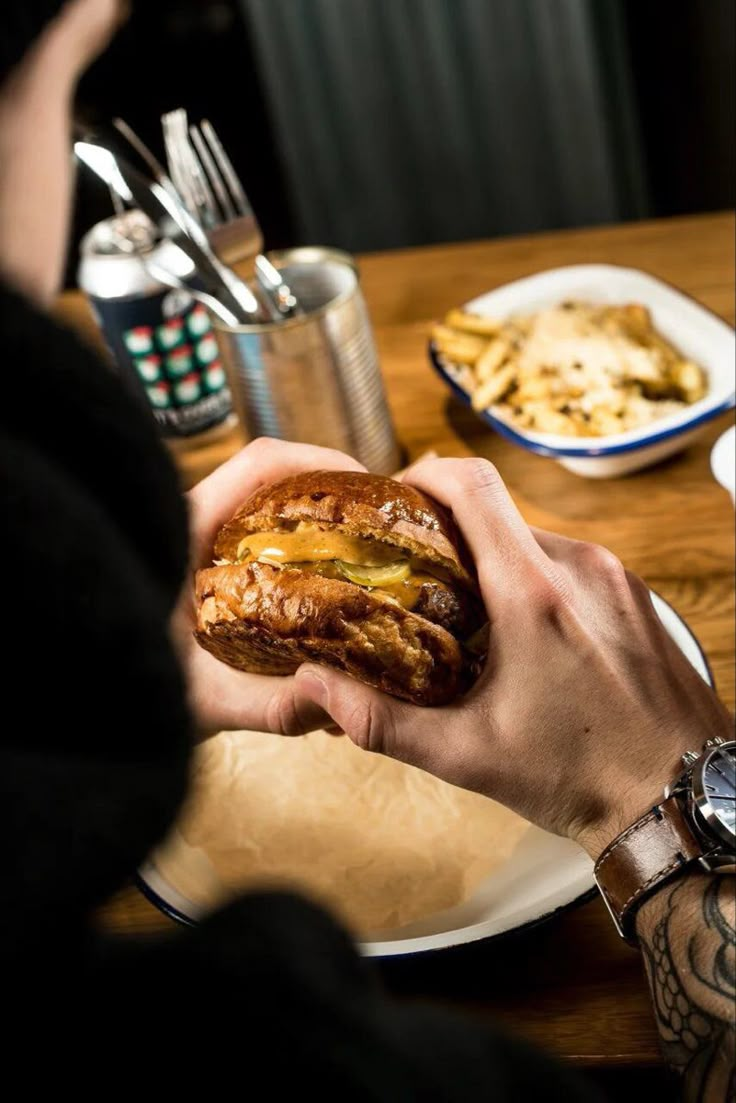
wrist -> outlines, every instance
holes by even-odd
[[[669,741],[659,736],[658,754],[643,762],[634,757],[625,765],[630,769],[606,775],[602,778],[599,814],[584,824],[573,836],[595,862],[603,851],[623,832],[664,799],[665,788],[681,771],[681,756],[694,741],[688,736]],[[639,777],[633,777],[631,771],[639,767]]]
[[[634,797],[628,796],[609,810],[605,816],[572,835],[575,840],[589,855],[595,863],[604,850],[622,833],[662,799],[665,786],[670,777],[665,775],[660,782],[652,781],[651,786]]]
[[[665,735],[661,730],[650,733],[649,739],[641,741],[642,753],[633,750],[628,761],[613,765],[611,769],[599,775],[595,792],[591,792],[590,806],[596,808],[596,814],[585,819],[580,818],[568,834],[596,861],[604,849],[624,831],[664,799],[665,788],[682,772],[682,756],[686,751],[701,748],[707,740],[715,738],[732,739],[732,720],[724,709],[717,722],[699,731],[695,725],[692,730]]]

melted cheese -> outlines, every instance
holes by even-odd
[[[250,534],[241,541],[238,547],[238,560],[264,559],[278,563],[295,563],[340,560],[368,567],[382,566],[406,557],[406,553],[395,547],[370,539],[353,536],[333,529],[325,530],[315,526],[301,524],[295,530],[286,532],[265,532]]]
[[[435,575],[435,566],[409,556],[405,550],[372,539],[353,536],[334,529],[323,529],[316,525],[302,522],[293,530],[282,532],[272,531],[249,534],[240,541],[237,552],[237,562],[250,562],[256,560],[279,566],[295,565],[304,571],[345,580],[337,561],[367,567],[383,567],[411,557],[411,569],[408,577],[394,584],[375,586],[377,590],[388,595],[410,611],[416,605],[423,585],[429,582],[447,586],[441,567]]]
[[[394,585],[380,587],[381,592],[386,593],[397,601],[406,609],[411,610],[415,607],[419,599],[422,586],[426,583],[432,583],[436,585],[444,585],[433,576],[423,572],[411,572],[407,579]]]

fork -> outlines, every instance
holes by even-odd
[[[261,231],[239,177],[212,124],[206,118],[198,125],[189,125],[186,109],[181,108],[163,115],[161,121],[170,176],[190,212],[206,233],[214,250],[223,262],[230,264],[259,253],[263,243]]]

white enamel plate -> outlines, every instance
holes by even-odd
[[[468,900],[456,907],[395,930],[381,931],[360,947],[365,956],[395,956],[432,951],[491,938],[546,919],[579,901],[594,888],[592,862],[573,842],[530,827],[509,862],[494,871]],[[153,858],[139,870],[138,883],[142,892],[158,907],[172,918],[186,924],[195,924],[202,916],[202,910],[188,898],[182,887],[163,877]],[[662,598],[653,593],[652,598],[657,613],[669,634],[705,681],[712,685],[712,677],[702,649],[686,624]],[[199,875],[194,863],[185,873],[190,885]]]
[[[656,463],[690,445],[713,418],[736,405],[736,339],[732,327],[690,297],[647,273],[613,265],[575,265],[541,272],[494,289],[465,305],[467,311],[496,318],[534,312],[570,300],[617,304],[638,302],[650,309],[655,327],[686,356],[706,369],[709,382],[707,395],[696,403],[641,428],[599,438],[576,438],[521,429],[507,422],[496,407],[478,413],[478,417],[507,440],[538,455],[550,457],[580,476],[596,478],[617,477]],[[456,366],[445,361],[430,341],[428,359],[455,396],[466,406],[472,401]]]

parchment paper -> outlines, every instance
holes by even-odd
[[[328,906],[362,938],[377,930],[398,927],[463,902],[496,866],[506,861],[529,825],[519,817],[480,795],[464,792],[412,767],[358,749],[346,738],[319,732],[298,739],[243,731],[220,735],[197,750],[193,791],[176,832],[153,858],[165,879],[196,904],[209,908],[241,889],[263,885],[295,888]],[[428,715],[428,738],[439,738]]]

